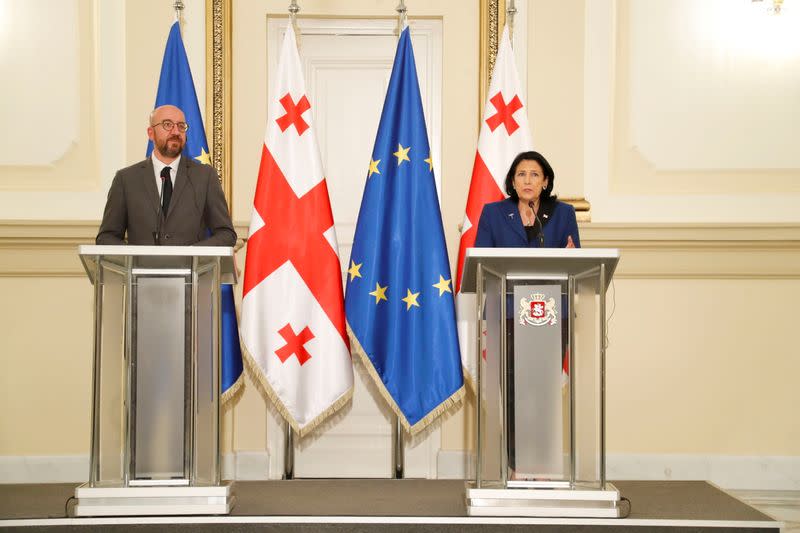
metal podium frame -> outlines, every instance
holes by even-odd
[[[618,249],[539,249],[517,248],[470,248],[466,254],[461,291],[476,294],[477,341],[476,346],[476,388],[477,436],[475,481],[467,486],[468,513],[475,516],[618,517],[620,496],[616,488],[606,481],[605,454],[605,343],[606,323],[605,296],[620,256]],[[509,426],[515,422],[509,419],[508,372],[508,307],[511,302],[508,287],[520,283],[555,284],[568,311],[563,318],[569,350],[569,376],[564,411],[566,429],[564,471],[561,479],[550,479],[546,476],[523,479],[509,479]],[[583,301],[578,297],[584,327],[591,326],[589,336],[593,341],[577,345],[589,347],[576,352],[576,292],[580,289]],[[576,377],[578,365],[583,365],[595,375]],[[578,430],[583,439],[576,445],[576,416],[584,425]],[[482,360],[484,348],[497,356],[495,361]],[[581,411],[576,413],[576,388],[586,387],[578,399]],[[484,339],[482,323],[486,323],[493,340]],[[588,324],[584,315],[593,315],[594,323]],[[591,430],[585,430],[586,420],[591,420]],[[484,366],[489,374],[482,376]]]
[[[228,514],[234,504],[232,484],[221,480],[219,429],[221,312],[220,285],[238,283],[232,247],[175,246],[114,246],[80,245],[78,254],[94,289],[94,345],[90,467],[89,482],[76,488],[74,516],[167,515]]]

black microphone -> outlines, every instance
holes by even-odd
[[[544,247],[543,225],[537,214],[536,210],[534,208],[534,203],[532,199],[528,204],[535,216],[535,220],[538,224],[539,231],[537,237],[538,243],[540,248]]]
[[[156,229],[153,233],[153,237],[156,245],[161,246],[161,230],[163,214],[163,194],[165,178],[162,174],[160,177],[162,182],[162,186],[159,195],[159,205],[157,222]]]

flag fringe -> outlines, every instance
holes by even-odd
[[[466,367],[462,365],[462,372],[464,379],[465,385],[473,394],[477,394],[477,389],[476,382],[469,371]]]
[[[265,375],[259,364],[251,354],[244,344],[242,348],[244,366],[256,385],[257,389],[270,400],[284,420],[286,420],[299,438],[302,438],[310,433],[326,420],[331,415],[340,409],[350,401],[352,397],[354,388],[352,386],[346,391],[330,406],[318,415],[311,421],[301,428],[298,423],[292,416],[278,395],[274,390]]]
[[[400,421],[406,431],[413,436],[425,429],[432,421],[442,414],[461,402],[465,394],[465,389],[463,385],[424,417],[412,426],[407,419],[385,386],[384,382],[375,369],[370,358],[366,353],[347,321],[347,330],[351,343],[351,353],[355,353],[359,358],[381,394]]]
[[[220,401],[220,405],[224,405],[231,401],[235,398],[239,398],[240,394],[244,389],[244,372],[242,372],[237,379],[221,396]]]
[[[239,397],[244,389],[245,380],[244,377],[244,367],[236,380],[222,395],[220,405],[225,405],[230,401]],[[241,353],[245,347],[241,337],[241,329],[238,324],[241,324],[241,298],[237,298],[236,291],[232,291],[232,298],[236,323],[237,340]],[[234,267],[237,271],[237,275],[242,276],[236,267],[236,254],[244,245],[244,240],[238,238],[233,248],[234,258]]]

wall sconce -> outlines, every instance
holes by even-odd
[[[783,5],[783,0],[772,0],[772,6],[767,9],[768,12],[777,15],[781,13],[782,3]],[[752,0],[753,3],[760,3],[765,0]]]

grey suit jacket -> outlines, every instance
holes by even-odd
[[[166,216],[162,216],[160,226],[162,245],[180,245],[233,246],[237,238],[217,174],[213,167],[195,162],[184,154],[178,167],[175,186]],[[152,162],[149,158],[117,172],[109,191],[102,222],[95,242],[99,245],[117,245],[121,244],[142,245],[155,245],[154,232],[159,229],[160,201]]]

